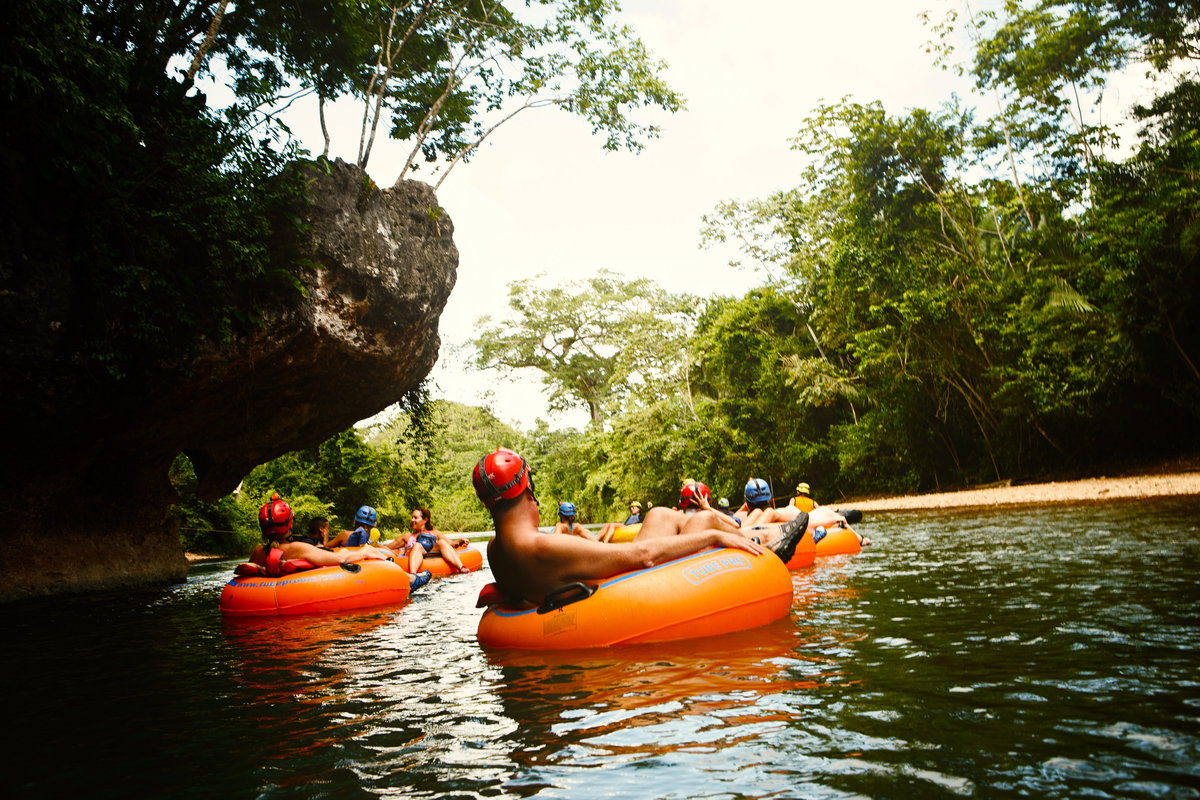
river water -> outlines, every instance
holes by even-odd
[[[19,797],[835,798],[1200,797],[1200,498],[1182,501],[1013,511],[878,515],[858,526],[875,543],[860,555],[829,558],[794,574],[794,610],[789,619],[742,634],[650,647],[548,655],[484,652],[475,642],[475,598],[488,572],[436,580],[405,605],[364,613],[236,623],[223,621],[216,603],[232,562],[195,567],[186,584],[143,595],[46,600],[7,606],[0,669],[8,688],[4,786]]]

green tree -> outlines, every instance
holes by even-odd
[[[550,393],[551,408],[558,410],[581,406],[587,409],[593,425],[598,425],[627,398],[679,373],[682,363],[679,358],[690,324],[699,303],[693,296],[669,294],[647,279],[625,281],[603,270],[594,278],[544,290],[536,286],[544,276],[510,283],[510,318],[495,322],[488,316],[479,319],[480,335],[471,342],[476,351],[475,366],[480,369],[516,370],[531,369],[539,370]]]
[[[579,116],[605,137],[604,147],[640,149],[659,129],[635,119],[636,110],[651,105],[674,113],[684,102],[660,77],[665,65],[653,59],[631,29],[614,21],[620,6],[612,0],[537,0],[531,4],[489,0],[418,0],[402,3],[378,0],[349,4],[320,0],[292,0],[282,3],[217,4],[197,16],[209,24],[209,48],[197,47],[192,70],[223,63],[235,73],[239,95],[253,102],[239,104],[240,114],[273,117],[306,94],[316,94],[327,155],[331,144],[325,117],[326,104],[344,95],[363,103],[362,127],[357,147],[357,163],[365,169],[380,131],[412,145],[399,178],[427,163],[444,161],[440,183],[456,163],[469,159],[494,130],[519,114],[536,108],[558,108]]]
[[[1197,101],[1194,67],[1200,55],[1200,5],[1194,2],[1161,3],[1150,0],[1046,0],[1035,3],[1007,2],[995,25],[982,25],[972,69],[980,84],[997,86],[1009,109],[1020,103],[1035,106],[1056,123],[1036,129],[1029,141],[1047,150],[1064,141],[1055,178],[1076,175],[1076,196],[1089,198],[1090,210],[1074,220],[1081,232],[1079,285],[1108,328],[1107,365],[1116,377],[1096,382],[1095,400],[1087,404],[1104,424],[1129,427],[1137,441],[1161,442],[1165,431],[1195,429],[1197,381],[1197,336],[1191,320],[1195,317],[1195,200]],[[1111,123],[1085,125],[1082,120],[1102,118],[1098,110],[1087,108],[1089,88],[1097,108],[1113,74],[1140,68],[1155,76],[1159,96],[1135,110],[1134,117],[1144,123],[1141,146],[1132,158],[1117,163],[1111,155],[1113,114],[1104,115]],[[1144,412],[1132,417],[1124,410],[1140,404]],[[1159,425],[1135,424],[1153,418]]]
[[[196,476],[191,461],[181,453],[171,467],[169,478],[180,498],[173,512],[179,521],[181,547],[187,553],[227,555],[246,555],[261,539],[255,510],[246,502],[231,494],[213,502],[201,501],[196,494]]]
[[[1000,174],[967,177],[982,169],[970,116],[953,105],[935,113],[920,110],[890,118],[879,105],[846,102],[817,109],[795,143],[813,158],[800,188],[755,205],[727,205],[711,221],[710,236],[743,237],[752,256],[772,258],[774,271],[795,298],[797,329],[808,332],[779,357],[802,409],[839,408],[845,417],[825,417],[815,428],[837,458],[839,472],[857,489],[893,490],[1019,473],[1026,458],[1042,464],[1057,461],[1079,444],[1062,440],[1065,435],[1080,436],[1076,418],[1093,412],[1112,374],[1113,349],[1103,334],[1112,324],[1076,291],[1084,269],[1076,229],[1055,192],[1027,183],[1019,200],[1017,187]],[[1022,208],[1034,209],[1040,224],[1028,226]]]
[[[0,96],[5,97],[6,123],[0,136],[7,215],[0,231],[0,258],[5,284],[0,306],[13,321],[39,315],[17,305],[38,294],[50,297],[37,325],[23,327],[6,354],[13,370],[48,354],[102,388],[120,380],[139,387],[179,368],[200,341],[227,339],[258,324],[262,297],[285,298],[295,291],[295,255],[280,247],[277,236],[290,217],[282,212],[302,191],[299,175],[283,169],[297,154],[293,149],[268,146],[278,128],[250,131],[214,114],[186,82],[171,76],[171,63],[204,33],[194,14],[203,6],[187,4],[176,12],[131,2],[98,4],[56,0],[15,0],[5,6],[5,24],[0,27]]]
[[[859,393],[853,379],[831,366],[811,336],[808,311],[774,288],[755,289],[738,299],[713,300],[700,321],[694,343],[696,391],[708,400],[702,415],[708,429],[722,430],[716,461],[705,474],[737,497],[749,477],[767,478],[780,491],[818,473],[830,478],[834,474],[832,453],[825,440],[830,424],[853,417]]]
[[[347,527],[353,520],[357,509],[364,504],[383,509],[392,495],[385,492],[390,461],[388,454],[371,447],[357,430],[352,429],[338,434],[313,448],[286,454],[252,470],[243,483],[243,492],[254,497],[265,497],[275,490],[290,501],[305,495],[320,498],[329,514]]]
[[[1086,278],[1088,294],[1101,306],[1136,354],[1137,380],[1123,382],[1144,398],[1164,397],[1170,405],[1156,410],[1181,430],[1193,429],[1200,416],[1200,327],[1197,323],[1197,287],[1200,283],[1200,180],[1200,84],[1185,80],[1174,89],[1137,112],[1146,123],[1141,147],[1135,156],[1122,164],[1102,163],[1098,178],[1094,235],[1088,239],[1088,252],[1093,258]]]
[[[500,445],[524,452],[526,440],[521,433],[498,419],[488,410],[443,400],[429,401],[422,412],[429,417],[417,430],[413,427],[413,409],[404,409],[371,436],[372,445],[391,454],[394,463],[404,464],[414,477],[414,485],[404,497],[405,505],[395,507],[398,514],[419,504],[433,511],[436,526],[448,530],[471,531],[488,530],[491,526],[490,516],[475,496],[470,475],[479,459]]]

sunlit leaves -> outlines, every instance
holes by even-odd
[[[482,369],[498,369],[509,375],[515,370],[532,369],[540,371],[554,409],[583,406],[596,425],[634,392],[648,390],[680,373],[680,354],[698,301],[685,295],[672,295],[646,279],[627,281],[603,270],[595,278],[543,289],[544,276],[510,283],[509,305],[512,312],[505,320],[480,319],[481,334],[472,343],[476,350],[475,364]]]

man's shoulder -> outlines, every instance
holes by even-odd
[[[534,526],[521,523],[515,523],[513,524],[501,524],[496,527],[496,537],[493,541],[501,539],[506,540],[510,540],[523,539],[527,537],[552,538],[545,535],[542,530]]]

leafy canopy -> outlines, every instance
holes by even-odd
[[[477,322],[482,331],[472,342],[476,352],[475,364],[478,368],[501,370],[514,380],[520,379],[519,370],[532,369],[540,371],[554,410],[583,406],[597,425],[633,394],[650,390],[661,382],[677,376],[682,365],[679,357],[699,301],[690,296],[669,294],[647,279],[625,281],[603,270],[596,277],[559,286],[540,288],[545,276],[510,283],[510,317],[497,321],[485,316]]]

